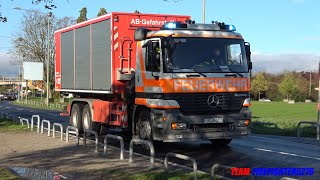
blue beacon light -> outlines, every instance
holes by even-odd
[[[228,25],[228,30],[231,31],[236,31],[236,27],[233,25]]]
[[[166,24],[165,27],[171,29],[176,28],[176,23],[172,22],[170,22]]]

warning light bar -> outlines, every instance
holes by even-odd
[[[162,29],[178,29],[187,28],[187,24],[180,22],[167,22],[169,23],[165,23],[162,27]]]
[[[169,22],[164,24],[161,29],[164,30],[182,29],[186,29],[203,30],[220,31],[220,30],[233,32],[236,31],[236,27],[233,25],[225,25],[225,23],[215,22],[214,22],[211,24],[195,24],[194,21],[190,21],[193,23],[174,22]]]

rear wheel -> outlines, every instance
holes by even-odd
[[[212,144],[217,145],[224,146],[229,144],[232,140],[233,139],[212,139],[210,140]]]
[[[83,129],[86,130],[91,130],[97,132],[99,135],[100,131],[100,124],[96,122],[93,122],[92,119],[90,107],[88,104],[84,106],[82,115],[82,119]]]
[[[81,122],[83,109],[83,104],[79,103],[75,103],[72,107],[70,119],[70,121],[73,127],[75,127],[80,131],[78,132],[83,132],[82,121]]]

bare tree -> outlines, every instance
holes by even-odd
[[[31,0],[31,3],[37,5],[41,3],[45,3],[44,7],[47,9],[51,10],[57,7],[56,6],[55,4],[54,6],[54,0]],[[7,20],[8,20],[6,16],[2,15],[1,8],[0,10],[0,22],[7,22]],[[0,1],[0,9],[2,5]],[[10,0],[13,1],[15,0]]]
[[[27,11],[23,16],[21,20],[20,26],[15,34],[13,34],[14,40],[12,41],[13,47],[10,51],[11,54],[19,55],[24,57],[24,61],[39,62],[44,62],[44,72],[47,72],[46,66],[47,62],[46,57],[48,51],[47,46],[48,39],[47,38],[48,14],[42,13],[38,13],[35,11],[31,12]],[[49,52],[50,56],[49,63],[50,70],[49,81],[53,84],[54,80],[55,56],[54,31],[71,25],[76,23],[73,18],[69,17],[58,18],[53,15],[50,17],[49,32],[49,39],[50,47]],[[46,79],[46,73],[44,73],[44,79]]]

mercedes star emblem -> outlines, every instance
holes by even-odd
[[[208,105],[212,107],[213,108],[217,107],[219,104],[219,98],[215,95],[210,95],[207,100]]]

